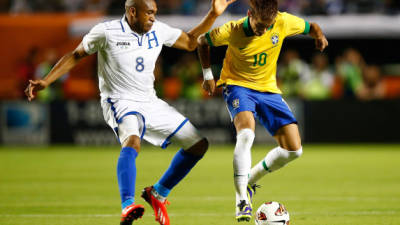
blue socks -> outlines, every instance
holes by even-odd
[[[156,191],[163,197],[167,197],[172,188],[182,180],[189,172],[202,157],[203,156],[198,156],[188,153],[181,149],[176,154],[172,160],[170,166],[158,182],[153,186]]]
[[[118,181],[120,193],[122,205],[122,209],[131,204],[134,203],[135,188],[136,176],[136,158],[138,154],[134,148],[129,147],[125,147],[121,149],[119,160],[118,158],[117,173]]]
[[[135,188],[136,176],[136,158],[138,154],[134,148],[128,147],[123,147],[120,153],[120,156],[118,160],[117,170],[117,174],[119,187],[122,205],[122,209],[134,203]],[[176,154],[172,160],[170,166],[158,182],[154,185],[154,189],[163,197],[167,197],[173,187],[181,181],[190,171],[203,156],[198,156],[188,153],[181,149]]]

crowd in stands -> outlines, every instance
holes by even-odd
[[[394,76],[389,76],[381,65],[368,64],[358,49],[350,48],[338,56],[326,55],[322,53],[317,53],[305,61],[294,48],[282,52],[279,63],[277,81],[285,97],[297,97],[308,100],[322,100],[347,98],[366,100],[393,98],[400,98],[400,68]],[[173,63],[160,55],[155,71],[157,92],[160,97],[173,100],[183,98],[192,100],[210,98],[201,88],[202,74],[200,65],[195,53],[180,53],[173,56]],[[302,14],[327,14],[372,12],[387,13],[399,12],[400,1],[386,0],[280,0],[280,6],[282,10]],[[100,11],[110,14],[121,15],[123,11],[124,0],[0,0],[0,11],[9,13],[58,12]],[[54,49],[43,49],[33,48],[26,52],[26,56],[21,59],[16,70],[16,79],[8,79],[10,84],[17,81],[18,91],[14,93],[4,91],[0,95],[0,99],[10,99],[23,98],[23,91],[29,80],[43,78],[62,55]],[[93,65],[88,71],[81,73],[79,77],[66,75],[38,96],[39,100],[47,102],[59,99],[87,99],[87,97],[80,97],[85,90],[85,95],[94,99],[98,97],[96,68],[95,59]],[[161,14],[204,14],[209,7],[210,0],[158,0],[158,7]],[[247,13],[247,0],[237,0],[230,8],[230,13]],[[220,70],[220,65],[215,65],[215,72]]]
[[[349,48],[336,58],[334,63],[330,63],[327,55],[323,53],[315,53],[309,63],[301,58],[296,50],[290,49],[283,53],[279,62],[277,80],[284,97],[294,97],[309,100],[350,99],[369,100],[396,98],[400,97],[400,76],[385,76],[380,66],[365,63],[362,55],[357,49]],[[176,99],[181,97],[189,99],[194,99],[207,98],[206,93],[201,90],[202,74],[200,66],[194,54],[188,53],[183,55],[178,63],[172,66],[167,76],[159,79],[161,87],[159,93],[168,99]]]
[[[278,71],[278,80],[284,96],[289,97],[298,97],[309,100],[321,100],[345,98],[355,98],[361,100],[373,100],[389,98],[399,94],[397,89],[393,91],[390,85],[391,79],[387,79],[382,73],[382,69],[377,65],[370,65],[365,62],[360,52],[354,48],[350,48],[345,50],[343,54],[337,57],[334,64],[330,66],[328,56],[322,53],[317,53],[312,57],[310,65],[301,59],[295,50],[289,50],[283,53],[282,59]]]
[[[396,0],[279,0],[280,10],[287,11],[297,14],[308,15],[321,15],[342,14],[347,13],[351,14],[358,13],[375,13],[396,14],[400,12],[400,1]],[[112,15],[119,15],[123,13],[125,0],[33,0],[0,0],[0,12],[19,13],[48,12],[101,12]],[[160,15],[161,14],[202,15],[209,9],[210,0],[157,0]],[[246,14],[248,7],[248,0],[238,0],[229,7],[228,11],[233,14]]]
[[[285,98],[293,97],[308,100],[348,99],[371,100],[400,98],[400,76],[385,76],[380,66],[366,63],[358,49],[349,48],[336,58],[334,63],[330,63],[327,55],[323,53],[315,53],[308,63],[300,57],[298,52],[293,49],[289,49],[282,53],[278,66],[277,82]],[[155,74],[156,79],[155,87],[159,96],[166,99],[173,100],[181,98],[192,100],[211,98],[201,88],[202,80],[202,70],[195,53],[182,53],[173,57],[177,59],[173,64],[160,57],[156,65]],[[17,73],[20,85],[20,98],[23,98],[23,91],[29,79],[38,79],[44,77],[50,70],[60,56],[52,49],[43,50],[38,55],[38,49],[32,49],[20,64]],[[96,91],[97,78],[95,72],[83,76],[90,79],[92,84],[82,83],[81,77],[70,77],[66,75],[51,86],[46,91],[40,92],[38,99],[45,102],[56,100],[68,99],[71,95],[73,99],[79,99],[80,90],[91,89],[90,93],[94,99],[98,97]],[[221,65],[214,65],[215,73],[219,71]],[[222,89],[218,89],[215,97],[220,97]],[[83,86],[80,89],[71,83]],[[93,72],[97,66],[93,63]]]

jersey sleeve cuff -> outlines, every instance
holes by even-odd
[[[92,52],[91,52],[88,44],[86,38],[85,40],[85,36],[82,41],[82,44],[85,52],[90,55],[94,53]]]
[[[305,28],[303,34],[305,35],[309,34],[310,30],[311,26],[310,28],[310,23],[307,21],[305,21]]]
[[[172,47],[177,41],[179,39],[183,32],[182,30],[178,30],[177,33],[176,38],[175,36],[175,40],[171,41],[171,43],[167,43],[169,44],[166,43],[164,45],[168,47]]]
[[[207,41],[209,45],[209,46],[213,47],[214,46],[211,39],[210,34],[210,32],[207,32],[205,35]]]

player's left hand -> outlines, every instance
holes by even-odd
[[[210,80],[204,80],[202,86],[205,91],[211,96],[214,94],[215,90],[215,83],[214,79]]]
[[[30,102],[31,101],[36,97],[36,92],[45,89],[49,84],[44,80],[29,80],[29,83],[24,92]]]
[[[212,0],[212,12],[213,12],[218,16],[220,16],[230,4],[236,1],[237,0]]]
[[[316,49],[317,49],[322,52],[328,45],[328,42],[325,36],[326,35],[322,35],[322,36],[315,39],[315,41]]]

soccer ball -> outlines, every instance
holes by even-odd
[[[289,213],[284,206],[280,203],[272,201],[273,202],[267,202],[262,204],[258,209],[256,213],[256,217],[255,222],[256,225],[289,225]]]

